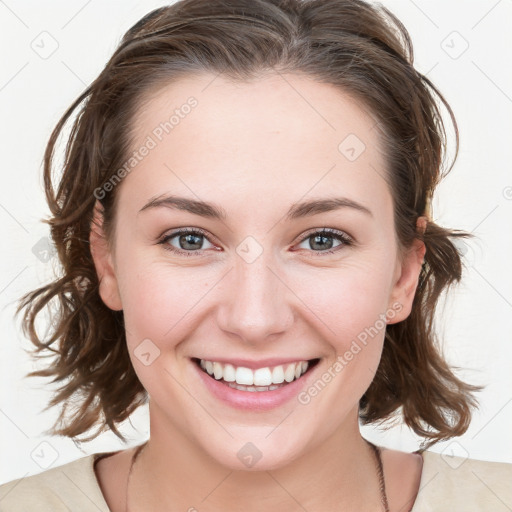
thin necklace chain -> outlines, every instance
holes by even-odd
[[[380,488],[381,500],[385,512],[390,512],[386,493],[383,466],[380,447],[375,445],[366,439],[365,440],[372,449],[376,457]],[[125,502],[125,512],[129,512],[128,501],[128,490],[130,479],[135,462],[142,450],[147,444],[147,440],[146,442],[138,446],[133,454],[127,479]]]
[[[370,446],[375,454],[377,462],[377,466],[379,479],[381,499],[382,504],[385,512],[389,512],[389,508],[385,486],[383,466],[381,455],[381,450],[379,446],[377,446],[365,439],[365,440]]]

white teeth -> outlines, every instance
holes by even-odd
[[[261,368],[254,371],[254,385],[257,386],[268,386],[272,384],[272,374],[269,368],[267,367],[265,368]]]
[[[277,389],[282,386],[276,385],[265,386],[257,387],[252,387],[241,385],[239,385],[235,383],[229,383],[228,385],[233,388],[243,391],[255,392],[256,391],[271,391]]]
[[[253,385],[254,383],[254,374],[252,370],[248,368],[242,367],[237,367],[236,370],[235,379],[238,384],[247,385]]]
[[[215,379],[219,380],[220,379],[222,378],[223,374],[223,369],[221,364],[217,362],[213,362],[213,372]]]
[[[300,378],[307,370],[310,364],[306,361],[300,361],[283,365],[279,365],[272,368],[268,367],[259,368],[255,370],[244,367],[236,367],[228,363],[224,364],[219,362],[200,359],[200,367],[217,380],[223,380],[231,386],[231,387],[245,391],[266,391],[276,389],[282,386],[284,382],[289,383],[296,379]]]
[[[284,373],[283,366],[279,365],[281,366],[276,366],[272,371],[272,383],[277,384],[283,383],[284,381]]]
[[[295,376],[295,364],[289,364],[286,369],[284,373],[284,378],[286,381],[287,382],[291,382],[294,380]]]
[[[226,364],[224,365],[223,374],[223,379],[227,382],[235,382],[236,376],[235,368],[230,364]]]

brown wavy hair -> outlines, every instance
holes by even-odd
[[[360,400],[360,417],[363,423],[384,423],[402,413],[404,422],[424,440],[423,448],[464,433],[471,422],[471,408],[478,405],[473,393],[482,388],[461,381],[444,359],[434,327],[435,308],[441,293],[462,278],[463,263],[453,239],[472,236],[462,231],[443,228],[433,222],[429,208],[436,185],[453,167],[459,144],[456,121],[449,105],[429,79],[414,68],[412,42],[403,24],[386,8],[359,0],[184,0],[152,11],[128,30],[102,72],[66,111],[51,134],[44,156],[44,184],[51,215],[48,221],[63,273],[54,281],[21,297],[16,314],[24,310],[22,329],[36,347],[33,356],[54,356],[52,364],[27,375],[53,377],[52,382],[63,382],[45,409],[61,404],[60,415],[49,432],[74,438],[97,425],[97,431],[84,440],[92,439],[108,428],[125,441],[116,427],[149,398],[134,371],[127,350],[122,311],[112,311],[103,303],[88,240],[97,190],[110,180],[133,150],[133,119],[150,92],[181,77],[203,72],[220,73],[239,81],[254,79],[266,72],[301,74],[338,87],[364,105],[377,119],[389,169],[387,178],[393,198],[395,226],[400,248],[409,248],[416,237],[425,242],[426,252],[410,316],[400,323],[388,325],[381,360],[373,382]],[[116,187],[101,196],[107,240],[112,240],[116,208]],[[54,183],[54,154],[58,139],[75,112],[58,183]],[[449,167],[445,165],[447,139],[441,109],[448,113],[455,130],[455,157]],[[40,338],[35,327],[36,316],[53,305],[55,309],[50,331]],[[424,234],[416,230],[416,219],[424,214],[428,220]]]

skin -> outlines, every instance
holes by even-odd
[[[392,195],[383,177],[387,171],[374,118],[358,102],[336,88],[299,75],[269,75],[247,83],[237,83],[207,73],[175,82],[151,93],[134,120],[134,148],[140,147],[149,134],[192,95],[199,103],[119,184],[115,237],[110,246],[105,240],[99,203],[89,239],[104,303],[113,310],[124,310],[128,348],[135,371],[150,396],[150,441],[138,458],[130,482],[130,510],[256,511],[262,509],[288,511],[382,510],[374,455],[359,433],[357,404],[376,373],[384,341],[384,328],[305,406],[294,399],[271,411],[241,411],[219,401],[204,387],[190,358],[236,357],[257,360],[270,357],[320,358],[315,379],[321,378],[363,330],[393,310],[387,324],[404,320],[410,313],[426,246],[417,240],[409,250],[399,253],[394,227]],[[383,459],[390,510],[408,510],[416,497],[421,473],[421,456],[384,448]],[[98,461],[95,471],[110,508],[115,512],[125,510],[126,479],[132,452],[130,448]],[[217,204],[227,211],[224,222],[165,207],[139,211],[153,197],[170,193]],[[372,216],[350,207],[290,221],[284,218],[292,202],[344,195],[370,208]],[[183,227],[203,228],[208,235],[198,241],[203,255],[177,255],[157,243],[162,235]],[[356,240],[351,247],[331,237],[333,254],[323,254],[310,235],[324,227],[342,231]],[[352,162],[337,149],[348,134],[355,134],[367,148]],[[248,235],[256,240],[263,252],[249,264],[235,250]],[[135,355],[134,350],[146,338],[160,350],[160,355],[147,367]],[[249,441],[263,454],[255,466],[248,469],[236,454]],[[176,236],[166,244],[191,252]],[[425,228],[421,218],[417,229]]]

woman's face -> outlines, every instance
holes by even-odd
[[[381,356],[386,323],[402,321],[409,313],[425,248],[417,250],[399,260],[394,228],[392,196],[384,177],[387,171],[379,145],[379,129],[375,120],[351,98],[330,85],[295,75],[273,75],[248,83],[233,83],[220,76],[206,74],[176,82],[151,96],[135,118],[134,154],[119,189],[113,253],[104,254],[93,233],[91,238],[98,274],[103,278],[99,293],[111,309],[123,309],[130,357],[136,373],[149,394],[152,431],[178,436],[232,469],[270,469],[280,467],[320,446],[335,434],[353,434],[357,429],[357,403],[372,381]],[[258,390],[248,391],[250,381],[256,379]]]

